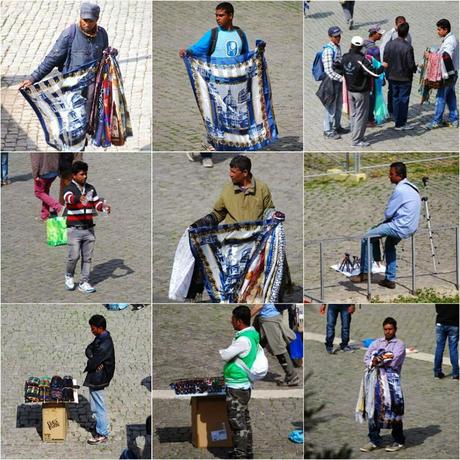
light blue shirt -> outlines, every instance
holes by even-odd
[[[413,234],[417,229],[419,223],[421,203],[421,199],[416,187],[405,178],[397,184],[388,202],[384,215],[386,220],[391,228],[397,233],[400,238],[406,238]]]
[[[219,32],[217,36],[217,40],[215,49],[211,56],[220,58],[227,57],[233,57],[241,55],[243,44],[238,32],[234,29],[230,31],[219,28]],[[206,55],[208,51],[211,39],[211,29],[203,35],[197,43],[188,48],[188,51],[196,55]]]
[[[269,317],[273,317],[279,315],[280,315],[280,313],[276,308],[274,304],[270,303],[268,303],[263,306],[259,313],[259,316],[268,318]]]

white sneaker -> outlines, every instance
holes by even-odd
[[[186,152],[186,156],[189,161],[193,162],[195,161],[194,154],[193,152]]]
[[[72,291],[75,289],[75,285],[74,280],[72,276],[65,275],[65,286],[66,290]]]
[[[213,162],[212,158],[208,157],[206,157],[202,159],[202,166],[206,168],[212,168],[213,166]]]
[[[79,291],[87,293],[92,293],[96,291],[96,289],[92,286],[89,284],[90,283],[86,281],[82,283],[79,283],[78,288]]]

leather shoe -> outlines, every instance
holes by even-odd
[[[395,289],[396,285],[395,282],[389,280],[385,278],[386,279],[381,280],[378,284],[381,286],[386,287],[390,289]]]
[[[368,274],[366,273],[359,273],[361,274],[349,277],[349,281],[356,283],[367,282],[368,280]]]

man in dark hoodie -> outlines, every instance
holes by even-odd
[[[107,442],[109,433],[108,429],[107,412],[104,400],[103,391],[109,385],[115,370],[115,354],[113,342],[110,334],[106,329],[106,319],[101,315],[93,315],[89,321],[91,331],[95,337],[94,341],[87,347],[85,353],[88,359],[84,372],[88,372],[83,385],[89,387],[90,403],[93,416],[96,421],[96,426],[95,435],[86,442],[91,445],[99,444]]]
[[[380,76],[387,64],[383,63],[379,69],[374,68],[362,52],[364,41],[362,37],[356,36],[351,39],[351,47],[349,52],[343,55],[342,60],[342,64],[344,76],[349,94],[350,109],[351,113],[352,146],[365,147],[371,145],[364,140],[364,135],[367,125],[369,109],[369,102],[371,86],[371,78]]]

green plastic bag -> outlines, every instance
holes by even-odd
[[[67,231],[66,218],[62,217],[55,217],[51,218],[48,218],[46,222],[47,228],[47,242],[49,246],[54,246],[63,245],[67,244]]]

